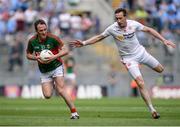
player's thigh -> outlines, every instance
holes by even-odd
[[[56,87],[64,87],[64,73],[63,66],[59,66],[59,67],[55,69],[53,76],[54,82],[55,80]]]
[[[42,84],[42,88],[43,94],[45,97],[46,98],[50,98],[52,96],[53,90],[53,82],[51,81],[49,82],[43,82]]]
[[[163,71],[163,67],[159,62],[158,60],[148,53],[146,52],[143,57],[144,57],[142,63],[143,63],[151,68],[157,72],[162,72]]]
[[[55,84],[56,88],[60,95],[61,93],[61,95],[64,94],[65,90],[65,88],[64,77],[62,76],[56,76],[58,77],[54,77]]]
[[[137,79],[137,77],[142,77],[142,75],[140,71],[138,64],[137,66],[135,66],[128,68],[128,71],[131,76],[133,79]]]
[[[124,59],[123,63],[128,71],[132,78],[135,79],[139,76],[142,76],[139,68],[139,63],[137,62],[132,59]]]
[[[54,79],[56,87],[63,88],[64,88],[65,83],[64,82],[64,77],[62,76],[56,76],[58,77],[54,77]]]

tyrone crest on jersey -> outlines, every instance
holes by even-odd
[[[123,41],[124,40],[124,36],[123,35],[120,35],[116,36],[116,39],[120,41]]]

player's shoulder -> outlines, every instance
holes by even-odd
[[[138,23],[136,22],[138,21],[129,19],[128,18],[127,23],[131,24]]]
[[[49,32],[48,32],[47,36],[52,39],[60,43],[62,43],[62,40],[60,39],[61,38],[56,35]]]
[[[131,25],[135,25],[140,24],[138,21],[129,19],[128,18],[127,23]]]
[[[29,42],[31,42],[37,38],[37,34],[29,34],[28,37]]]
[[[117,22],[114,22],[114,23],[108,26],[107,29],[111,30],[117,27],[118,27],[118,26]]]
[[[115,22],[108,27],[112,27],[113,28],[118,26],[117,22]]]
[[[56,35],[49,32],[48,32],[47,36],[57,41],[61,41],[60,37],[59,37]]]
[[[60,39],[58,36],[49,32],[47,34],[48,37],[58,40],[56,39]]]

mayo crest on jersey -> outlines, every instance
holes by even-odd
[[[141,46],[136,36],[135,32],[138,31],[142,30],[144,27],[145,26],[136,21],[132,20],[127,20],[127,25],[125,29],[121,29],[119,26],[117,22],[115,22],[115,23],[111,25],[107,28],[105,30],[101,35],[105,36],[106,37],[112,35],[115,41],[119,51],[120,55],[123,56],[136,54],[139,50],[139,48],[143,48],[145,47]]]

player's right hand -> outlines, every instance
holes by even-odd
[[[49,62],[49,60],[45,61],[41,60],[40,56],[38,55],[36,56],[35,56],[37,61],[42,64],[48,64]]]
[[[164,43],[166,46],[169,46],[173,48],[176,48],[176,45],[172,42],[168,40],[165,40]]]
[[[78,48],[84,46],[81,40],[74,40],[76,41],[71,41],[70,44],[71,47],[74,48]]]
[[[42,64],[47,64],[51,62],[50,60],[44,61],[39,58],[40,59],[37,59],[38,62]]]

